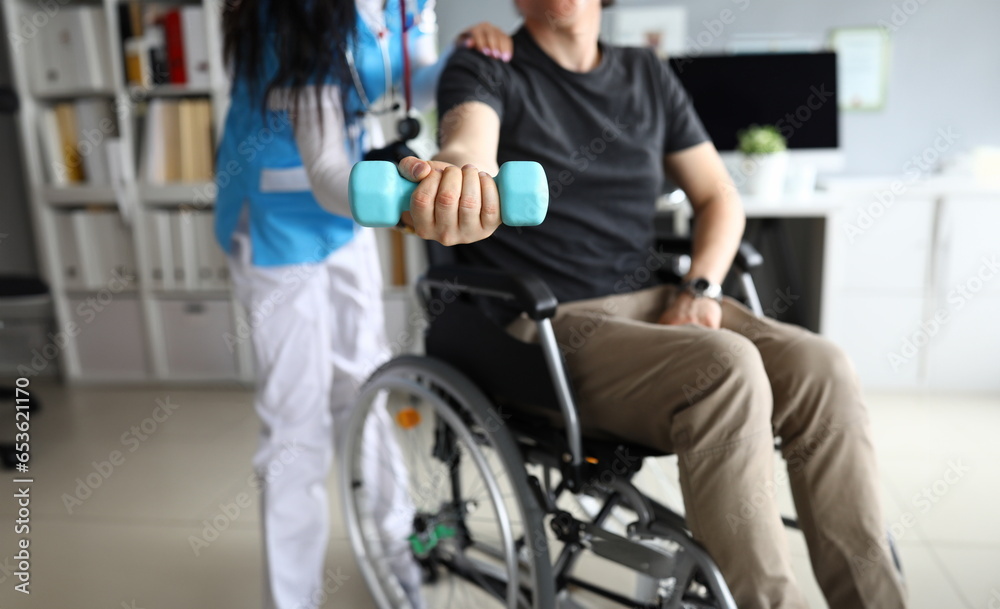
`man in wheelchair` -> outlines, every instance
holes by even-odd
[[[516,0],[525,24],[516,34],[514,60],[507,64],[470,52],[456,52],[440,80],[441,152],[434,163],[405,159],[400,170],[420,183],[408,222],[422,236],[457,245],[453,252],[462,264],[534,274],[545,282],[560,302],[551,323],[567,365],[582,426],[678,456],[688,528],[719,566],[738,606],[744,609],[805,607],[790,565],[788,545],[774,496],[774,438],[780,438],[796,508],[817,579],[832,609],[889,609],[905,607],[904,593],[885,539],[872,434],[853,365],[835,345],[808,331],[755,315],[734,300],[722,297],[720,285],[734,260],[746,221],[737,192],[676,77],[651,52],[599,44],[601,4],[598,0]],[[667,177],[686,192],[696,213],[690,269],[679,286],[658,284],[653,229],[654,203]],[[550,188],[550,209],[543,225],[525,229],[498,226],[496,195],[490,176],[507,160],[534,160],[544,165]],[[526,341],[536,340],[534,324],[524,316],[504,319],[511,333]]]

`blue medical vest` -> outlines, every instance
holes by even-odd
[[[358,227],[351,218],[335,215],[323,209],[310,190],[276,192],[274,188],[261,189],[262,172],[277,173],[303,167],[295,141],[293,124],[287,111],[262,110],[262,92],[253,93],[244,79],[238,78],[231,88],[231,102],[217,156],[216,177],[217,191],[215,229],[216,237],[223,251],[230,252],[233,234],[245,209],[252,248],[252,263],[259,266],[271,266],[319,262],[352,239]],[[355,63],[367,97],[372,103],[386,92],[383,57],[377,37],[359,15],[356,28]],[[401,19],[398,0],[388,0],[384,13],[388,32],[388,46],[393,82],[399,84],[402,78]],[[364,131],[357,130],[357,142],[350,142],[347,135],[331,134],[331,139],[338,141],[342,138],[354,163],[359,161],[363,143]],[[277,55],[270,44],[264,54],[264,83],[277,71]],[[351,91],[347,99],[347,113],[356,113],[364,108],[352,83],[347,83]],[[408,1],[409,21],[422,11],[428,0]],[[427,34],[414,27],[407,30],[411,48],[417,37]]]

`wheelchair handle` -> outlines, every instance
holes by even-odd
[[[409,210],[411,197],[417,185],[399,175],[396,165],[387,161],[362,161],[353,166],[349,180],[349,200],[352,214],[359,225],[370,227],[392,227],[397,225],[403,212]],[[539,163],[531,161],[510,161],[502,165],[496,179],[500,200],[500,212],[503,223],[509,226],[537,226],[544,220],[548,208],[549,194],[544,171]]]

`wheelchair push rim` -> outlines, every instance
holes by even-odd
[[[448,365],[426,358],[400,357],[385,365],[371,378],[362,391],[342,445],[341,484],[349,536],[363,575],[379,607],[521,607],[551,607],[554,591],[541,515],[523,480],[524,466],[499,417],[473,385]],[[390,465],[393,501],[387,502],[384,490],[374,489],[365,480]],[[388,516],[387,503],[396,504]],[[389,400],[403,395],[409,400]],[[395,528],[384,525],[392,520]]]

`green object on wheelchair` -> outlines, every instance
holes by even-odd
[[[400,176],[395,164],[387,161],[362,161],[353,166],[349,180],[349,200],[352,214],[359,225],[370,227],[392,227],[397,225],[403,212],[410,209],[410,199],[417,185]],[[503,223],[509,226],[535,226],[541,224],[547,212],[549,200],[549,191],[543,168],[535,161],[509,161],[501,167],[496,179],[500,203],[500,213]]]
[[[415,533],[409,537],[409,541],[415,555],[421,558],[426,557],[437,545],[442,539],[452,538],[456,536],[456,529],[443,524],[437,524],[434,528],[429,531],[422,533]]]

